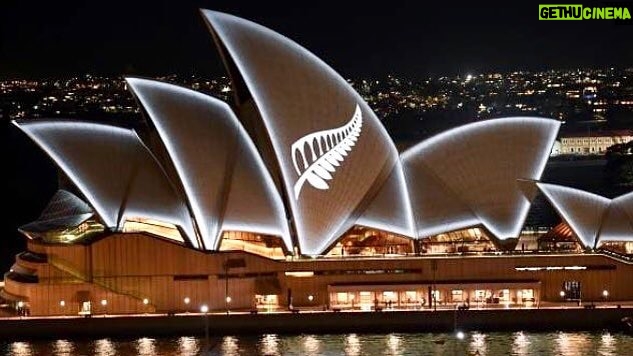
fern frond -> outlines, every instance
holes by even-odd
[[[329,187],[327,181],[333,179],[333,175],[338,167],[344,162],[345,158],[352,150],[360,136],[363,122],[362,113],[359,106],[357,105],[353,116],[347,124],[338,128],[320,131],[309,134],[295,141],[291,146],[291,151],[294,168],[299,176],[294,186],[295,199],[298,199],[301,190],[306,181],[316,189],[327,190]]]

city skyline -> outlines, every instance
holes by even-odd
[[[204,36],[205,25],[195,15],[199,8],[208,8],[250,18],[296,39],[346,76],[394,74],[412,76],[464,74],[487,71],[539,70],[557,68],[625,66],[633,61],[633,50],[626,44],[631,22],[601,21],[537,21],[537,3],[515,5],[511,12],[490,4],[459,6],[443,3],[423,4],[391,1],[389,6],[364,4],[361,8],[353,4],[326,2],[307,4],[255,3],[220,1],[185,1],[175,5],[165,1],[146,6],[120,2],[110,2],[105,6],[97,3],[72,1],[64,4],[38,4],[37,8],[26,2],[11,2],[3,4],[0,49],[0,78],[35,78],[86,73],[152,76],[166,73],[219,75],[223,71],[211,40]]]
[[[416,140],[464,122],[511,115],[531,115],[554,118],[567,123],[565,130],[586,131],[585,123],[597,128],[625,129],[629,127],[629,114],[633,104],[633,68],[580,68],[571,70],[526,71],[470,73],[466,75],[434,76],[415,78],[388,75],[384,76],[356,77],[346,79],[370,105],[397,140],[407,138],[400,135],[415,132]],[[133,98],[127,91],[123,76],[99,76],[85,74],[76,76],[33,80],[0,80],[0,119],[55,117],[69,118],[78,117],[96,120],[123,118],[125,123],[137,122],[139,111]],[[147,78],[178,85],[211,95],[230,104],[234,89],[228,76],[180,75],[172,74]],[[453,117],[452,122],[445,122],[438,129],[433,125],[447,120],[436,120],[443,117]]]

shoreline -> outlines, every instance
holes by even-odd
[[[562,331],[623,330],[622,317],[633,317],[633,308],[629,307],[615,308],[579,308],[508,309],[436,310],[405,310],[374,312],[333,312],[311,311],[251,314],[247,313],[215,314],[206,315],[197,313],[172,315],[112,316],[96,315],[90,318],[67,317],[53,318],[41,318],[33,317],[0,319],[0,340],[13,341],[32,339],[86,338],[105,337],[124,337],[192,335],[205,335],[207,328],[209,336],[240,335],[250,335],[266,333],[287,334],[315,334],[421,332],[484,331]]]

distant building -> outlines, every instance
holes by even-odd
[[[560,140],[561,143],[560,154],[583,155],[587,155],[604,154],[608,147],[617,144],[627,143],[633,140],[633,130],[611,130],[609,131],[603,131],[580,133],[563,134]]]
[[[556,140],[553,145],[552,148],[550,156],[557,156],[561,154],[562,154],[562,145],[560,140]]]

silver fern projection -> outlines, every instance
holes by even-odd
[[[360,136],[363,122],[362,113],[359,106],[357,105],[353,116],[347,124],[338,128],[314,132],[303,137],[294,142],[291,146],[291,153],[294,167],[299,177],[294,186],[295,199],[298,200],[302,187],[306,181],[316,189],[325,190],[329,189],[329,185],[326,181],[333,179],[332,175],[344,160],[348,153],[356,143]],[[300,155],[301,161],[297,160]]]

